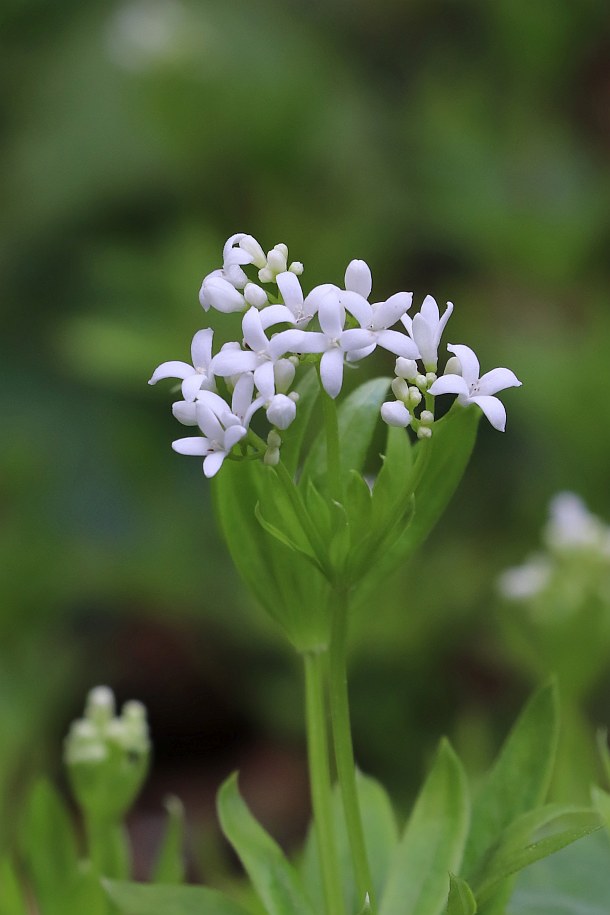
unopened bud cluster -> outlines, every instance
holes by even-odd
[[[260,449],[260,437],[250,434],[250,422],[263,409],[272,430],[287,431],[297,415],[297,394],[291,390],[299,365],[317,363],[321,384],[328,395],[336,399],[342,390],[345,365],[359,363],[379,347],[398,357],[392,389],[395,399],[382,404],[381,416],[388,425],[412,428],[417,438],[429,438],[433,433],[435,396],[456,393],[458,404],[477,404],[495,428],[504,431],[506,416],[504,406],[494,394],[521,383],[510,369],[499,368],[480,376],[479,362],[473,351],[465,345],[447,345],[452,354],[442,375],[438,369],[440,339],[454,307],[450,302],[441,316],[436,300],[426,295],[419,312],[411,318],[412,292],[397,292],[384,301],[371,302],[372,278],[368,265],[363,260],[352,260],[345,271],[344,286],[324,282],[305,293],[299,279],[304,267],[299,261],[289,262],[287,245],[279,243],[266,252],[256,239],[242,232],[231,236],[223,247],[223,265],[203,278],[199,296],[203,309],[242,314],[241,331],[236,341],[224,344],[214,356],[212,328],[197,331],[191,345],[192,364],[178,361],[165,362],[154,371],[149,384],[165,378],[180,378],[183,399],[173,405],[173,414],[183,425],[196,426],[201,434],[172,442],[178,453],[202,456],[205,476],[214,476],[228,456],[236,459],[257,456],[272,465],[279,463],[281,442]]]

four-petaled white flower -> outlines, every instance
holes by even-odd
[[[412,294],[405,292],[396,293],[383,302],[370,304],[361,294],[351,290],[340,293],[340,301],[359,323],[361,328],[369,332],[369,343],[361,350],[350,353],[350,361],[356,361],[369,355],[378,345],[398,356],[411,359],[416,359],[420,356],[417,347],[413,340],[403,333],[391,329],[407,311],[412,302]]]
[[[346,317],[345,309],[340,303],[337,289],[329,289],[320,300],[318,308],[318,318],[321,332],[292,329],[279,333],[271,342],[271,346],[282,351],[304,354],[321,353],[320,376],[324,388],[331,397],[337,397],[342,386],[345,355],[352,351],[362,349],[370,343],[370,332],[360,329],[344,329]]]
[[[428,295],[425,298],[419,313],[412,318],[405,314],[400,319],[416,345],[427,372],[436,372],[438,361],[438,349],[443,331],[453,311],[453,304],[449,301],[441,318],[437,303],[432,296]]]
[[[480,369],[479,362],[473,350],[466,345],[450,345],[446,348],[455,355],[459,361],[461,374],[446,374],[437,379],[428,390],[434,396],[446,393],[458,394],[457,401],[463,405],[474,403],[479,406],[493,427],[504,432],[506,420],[506,411],[500,400],[493,395],[507,388],[521,385],[515,374],[507,368],[496,368],[479,377]]]
[[[318,311],[320,302],[326,293],[337,288],[331,284],[323,284],[313,288],[305,298],[298,277],[292,272],[284,271],[275,278],[285,304],[293,315],[295,326],[304,329]]]
[[[182,393],[185,401],[193,401],[199,390],[206,389],[211,391],[215,389],[214,375],[211,370],[211,358],[213,329],[204,329],[199,331],[194,335],[191,346],[192,365],[179,361],[169,361],[161,364],[154,372],[148,383],[152,385],[165,378],[177,378],[182,379]]]

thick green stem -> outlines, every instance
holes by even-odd
[[[372,913],[375,913],[375,902],[357,791],[355,765],[351,731],[347,677],[347,633],[348,607],[347,590],[337,588],[334,593],[329,660],[330,664],[329,678],[331,718],[337,773],[340,786],[347,832],[360,904],[364,905],[367,894]]]
[[[324,695],[324,656],[319,653],[308,653],[304,655],[306,695],[306,714],[309,772],[314,823],[324,894],[326,915],[345,915],[345,909],[339,869],[332,809],[332,792],[329,765],[329,750]]]

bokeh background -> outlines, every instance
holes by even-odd
[[[440,732],[451,735],[474,774],[484,765],[535,679],[503,636],[502,607],[494,588],[497,574],[535,548],[550,496],[559,489],[575,489],[596,513],[610,519],[609,457],[610,19],[605,0],[379,0],[309,0],[200,0],[6,1],[0,14],[0,189],[0,284],[2,288],[0,498],[0,790],[5,808],[13,810],[33,773],[59,767],[61,737],[91,685],[108,682],[122,699],[140,697],[149,707],[156,752],[154,772],[134,825],[145,845],[166,790],[186,800],[196,848],[209,844],[214,789],[231,769],[240,767],[245,794],[266,824],[288,843],[301,836],[307,814],[299,662],[240,586],[216,530],[209,492],[198,463],[176,456],[169,446],[176,433],[168,392],[145,384],[158,362],[187,356],[191,335],[206,322],[196,299],[202,276],[219,264],[222,242],[235,231],[249,231],[267,248],[282,240],[305,266],[306,283],[340,280],[350,258],[368,260],[380,299],[401,288],[456,303],[448,340],[468,343],[481,354],[484,369],[508,364],[523,381],[522,389],[505,393],[510,421],[505,436],[482,424],[475,456],[444,520],[409,567],[401,570],[353,625],[352,687],[356,752],[363,768],[383,779],[404,804],[410,799]],[[605,674],[585,698],[591,723],[610,722],[610,676]]]

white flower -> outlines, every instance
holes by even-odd
[[[293,323],[293,316],[287,307],[279,305],[271,305],[261,311],[253,307],[248,310],[242,320],[244,343],[249,349],[224,349],[212,359],[211,368],[215,375],[227,377],[253,371],[255,385],[266,400],[273,396],[275,389],[274,364],[287,350],[273,343],[276,338],[270,341],[265,333],[266,329],[278,323]]]
[[[209,478],[215,475],[231,450],[247,433],[247,429],[238,416],[232,413],[225,402],[212,392],[206,392],[211,396],[197,401],[196,406],[197,424],[204,435],[179,439],[172,443],[172,448],[179,454],[204,456],[203,469],[205,476]],[[214,403],[221,412],[221,419],[209,403]],[[221,401],[218,405],[215,398]]]
[[[403,402],[397,400],[393,402],[386,402],[381,405],[381,417],[388,425],[400,427],[406,427],[410,424],[412,417]]]
[[[267,258],[261,246],[253,236],[243,233],[236,233],[229,238],[225,244],[223,250],[223,266],[225,270],[236,265],[241,266],[253,264],[260,269],[266,265]]]
[[[552,566],[546,557],[536,555],[520,566],[507,569],[498,579],[498,589],[504,597],[514,600],[526,600],[536,596],[547,587],[552,575]]]
[[[610,529],[602,520],[590,512],[581,498],[572,492],[561,492],[554,497],[550,504],[550,519],[543,534],[548,548],[560,551],[569,551],[581,549],[592,549],[610,556]]]
[[[338,395],[342,387],[344,358],[350,351],[361,349],[370,343],[370,332],[359,329],[344,329],[346,315],[345,310],[339,301],[337,290],[329,289],[320,300],[318,314],[321,332],[313,332],[294,329],[279,333],[271,342],[271,347],[285,352],[302,353],[322,353],[320,364],[320,375],[323,386],[329,395],[334,398]]]
[[[247,305],[244,295],[240,293],[233,283],[224,275],[224,271],[215,271],[203,280],[199,295],[200,302],[205,311],[211,307],[220,312],[229,313],[243,311]]]
[[[318,310],[320,302],[326,293],[337,288],[331,284],[324,284],[314,287],[305,298],[298,278],[293,272],[285,271],[277,275],[276,281],[285,304],[293,315],[295,325],[299,328],[305,328]]]
[[[182,393],[185,401],[193,401],[198,391],[202,389],[215,390],[214,378],[211,368],[211,358],[213,331],[211,328],[198,331],[194,336],[191,345],[192,365],[179,361],[172,361],[166,362],[157,367],[148,383],[152,385],[165,378],[177,378],[182,379]]]
[[[459,404],[466,405],[474,403],[480,407],[493,427],[504,432],[507,412],[500,400],[493,395],[509,387],[520,386],[520,382],[512,371],[506,368],[497,368],[479,377],[480,368],[478,359],[472,349],[466,345],[450,345],[446,348],[459,359],[461,374],[447,374],[437,379],[428,390],[434,396],[446,393],[456,393]]]
[[[427,371],[436,372],[438,360],[438,349],[443,331],[453,310],[453,304],[449,301],[445,311],[441,317],[436,301],[432,296],[427,295],[424,300],[420,312],[411,319],[408,315],[402,315],[401,321],[414,341]]]
[[[226,427],[237,423],[247,428],[253,415],[265,402],[265,398],[261,397],[253,400],[254,382],[252,373],[245,373],[240,375],[235,384],[232,396],[231,407],[215,392],[204,390],[199,391],[196,400],[190,402],[182,401],[177,402],[172,405],[172,411],[175,418],[184,425],[193,426],[198,425],[198,407],[200,403],[210,408]]]
[[[398,322],[410,306],[412,301],[412,293],[400,292],[389,297],[386,301],[371,304],[358,292],[348,290],[340,293],[340,301],[359,323],[361,328],[369,332],[369,343],[359,351],[350,355],[350,359],[354,361],[367,356],[379,345],[398,356],[414,360],[420,356],[416,345],[411,338],[403,333],[389,329]]]

